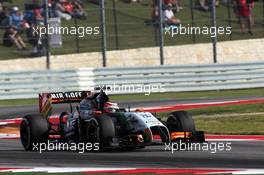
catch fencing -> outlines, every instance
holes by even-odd
[[[253,62],[255,63],[231,64],[214,64],[192,65],[163,66],[119,68],[85,68],[70,70],[62,70],[56,71],[52,70],[42,71],[1,73],[0,78],[0,99],[17,99],[38,98],[38,93],[45,92],[60,92],[82,90],[91,90],[95,87],[101,86],[101,87],[115,84],[115,86],[134,85],[162,85],[167,92],[199,91],[232,89],[255,88],[264,87],[264,62]],[[127,92],[119,92],[115,91],[114,94],[123,94]]]

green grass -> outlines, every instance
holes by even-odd
[[[159,100],[180,99],[184,99],[203,98],[207,98],[226,97],[234,97],[253,96],[263,96],[263,93],[264,89],[262,88],[258,88],[254,89],[249,89],[231,90],[227,90],[211,91],[191,92],[181,92],[161,93],[153,93],[148,96],[141,94],[120,95],[118,95],[110,96],[113,101],[117,100],[136,101],[140,101]]]
[[[193,110],[188,111],[194,116],[209,115],[223,115],[235,113],[255,113],[264,112],[264,104],[262,103],[259,103],[255,104],[250,104],[236,105],[217,107],[209,107]]]
[[[152,9],[150,0],[143,0],[143,4],[132,3],[134,4],[127,4],[120,1],[117,2],[117,11],[118,33],[119,49],[124,49],[146,47],[156,46],[157,44],[155,38],[155,32],[153,27],[148,27],[144,25],[144,21],[150,19],[151,9]],[[236,18],[231,9],[232,18],[233,36],[232,34],[233,40],[255,38],[264,38],[263,26],[262,5],[260,1],[256,3],[254,10],[255,25],[253,30],[254,34],[253,37],[247,34],[241,35],[239,31],[239,26]],[[112,5],[112,1],[107,1],[106,8],[106,14],[107,44],[108,50],[116,50],[116,45]],[[78,25],[83,27],[88,26],[99,26],[99,20],[100,18],[98,6],[90,3],[86,3],[85,8],[88,14],[88,20],[78,20]],[[83,38],[80,38],[80,52],[85,52],[100,51],[101,45],[101,40],[100,35],[96,36],[87,36]],[[51,54],[62,54],[77,53],[75,36],[63,36],[63,47],[59,49],[53,49]],[[28,57],[29,52],[18,52],[15,47],[7,48],[0,45],[0,60],[17,58]],[[192,35],[186,36],[178,36],[174,38],[165,35],[165,46],[175,45],[190,44],[192,43]],[[195,20],[195,26],[210,26],[210,12],[205,12],[194,10]],[[182,1],[184,9],[177,14],[177,17],[181,19],[184,26],[191,23],[191,12],[189,6],[189,1]],[[227,10],[226,6],[221,5],[217,10],[217,22],[218,26],[227,26],[228,22]],[[196,43],[212,42],[209,36],[196,35]],[[23,10],[23,1],[19,0],[13,0],[15,5],[17,5]],[[74,26],[74,20],[68,21],[63,21],[63,26]],[[222,35],[224,36],[219,36],[218,40],[221,41],[230,40],[229,36]],[[0,29],[0,37],[4,32]],[[147,58],[138,58],[142,60]]]
[[[197,130],[205,131],[206,133],[215,134],[237,134],[242,135],[247,134],[252,135],[256,134],[257,135],[264,135],[264,104],[260,103],[261,104],[239,105],[228,106],[216,107],[208,107],[192,110],[188,110],[189,114],[193,116]],[[157,113],[158,116],[165,119],[170,113],[166,112],[164,113]]]
[[[195,123],[198,130],[206,131],[206,133],[217,134],[239,134],[243,135],[246,134],[253,135],[255,134],[260,135],[264,135],[264,104],[261,103],[257,104],[250,104],[229,106],[204,108],[195,110],[191,110],[189,111],[192,116],[198,116],[194,117]],[[259,112],[261,114],[255,114]]]
[[[217,117],[198,117],[194,119],[195,121],[197,131],[198,130],[205,131],[206,133],[217,134],[225,134],[246,135],[263,135],[264,133],[264,114],[260,115],[256,115],[242,116],[234,116],[230,115]]]
[[[36,104],[37,106],[38,102],[38,99],[17,99],[15,100],[0,100],[0,107],[1,105],[4,106],[2,105],[6,106],[21,105],[32,105]]]

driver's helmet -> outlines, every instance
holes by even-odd
[[[109,113],[113,113],[118,111],[119,109],[119,107],[117,103],[109,102],[105,102],[104,105],[104,112]]]

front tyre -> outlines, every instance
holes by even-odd
[[[49,125],[47,120],[44,117],[40,116],[32,116],[28,115],[23,118],[23,119],[20,126],[20,136],[21,142],[25,150],[30,151],[34,150],[33,149],[34,144],[40,143],[42,142],[46,142],[48,138],[49,129]]]
[[[195,124],[193,118],[185,111],[175,111],[177,112],[172,112],[169,116],[167,120],[167,126],[170,132],[170,133],[177,132],[191,132],[193,137],[189,138],[192,142],[205,142],[205,138],[204,133],[203,131],[196,131],[195,126]]]
[[[185,111],[175,111],[170,114],[167,120],[167,126],[170,132],[195,132],[195,124],[191,116]]]

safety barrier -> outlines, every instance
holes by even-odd
[[[43,92],[65,91],[82,90],[90,90],[97,86],[102,86],[107,85],[111,87],[115,84],[115,87],[134,85],[141,86],[154,85],[163,87],[164,91],[171,92],[194,91],[219,90],[230,89],[255,88],[264,87],[264,62],[253,62],[255,63],[232,64],[181,65],[173,66],[140,67],[120,68],[100,68],[96,69],[92,68],[85,68],[70,70],[61,70],[57,71],[51,70],[43,71],[17,72],[1,73],[0,78],[0,99],[13,99],[36,98],[38,93]],[[129,93],[125,91],[110,91],[110,93],[120,94]],[[133,93],[134,91],[128,92]]]

